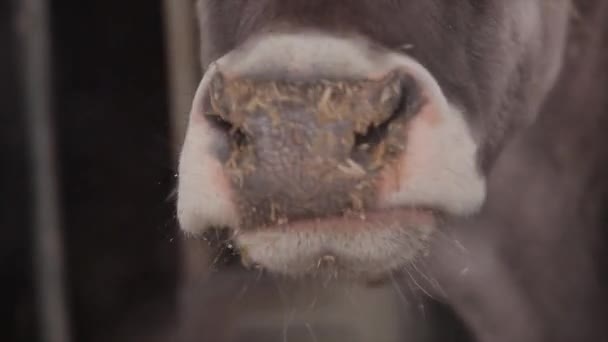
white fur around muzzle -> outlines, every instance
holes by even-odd
[[[202,117],[205,109],[201,107],[202,97],[207,90],[209,79],[219,69],[238,69],[251,60],[261,60],[267,55],[266,67],[274,64],[280,69],[280,61],[272,61],[272,55],[267,54],[268,49],[287,49],[297,60],[316,59],[320,54],[325,60],[334,61],[342,56],[352,56],[349,65],[355,68],[354,74],[368,75],[374,72],[388,72],[401,68],[405,70],[418,80],[432,104],[424,107],[436,114],[436,120],[431,122],[420,115],[414,118],[409,127],[405,153],[399,162],[403,174],[398,176],[400,180],[381,200],[380,207],[385,208],[396,208],[406,206],[421,206],[439,209],[445,213],[457,216],[469,215],[478,211],[485,199],[485,181],[477,166],[477,145],[466,122],[464,113],[455,106],[448,103],[436,81],[424,67],[409,57],[398,54],[386,53],[377,59],[381,61],[382,68],[369,62],[358,46],[346,40],[322,35],[312,36],[308,35],[287,34],[258,41],[249,52],[249,58],[240,64],[230,54],[217,61],[206,73],[200,85],[194,100],[189,125],[180,159],[178,194],[178,218],[183,231],[196,235],[212,227],[231,227],[238,231],[239,214],[235,209],[229,184],[223,174],[222,164],[210,153],[216,133]],[[304,234],[286,234],[272,247],[263,239],[268,233],[260,233],[259,237],[250,237],[247,246],[249,256],[258,255],[260,263],[278,265],[296,255],[311,255],[307,252],[294,250],[298,248],[305,248],[310,251],[321,250],[328,245],[346,237],[337,232],[331,238],[332,232],[328,231],[322,238]],[[378,239],[368,237],[357,240],[365,243],[352,244],[353,248],[348,254],[353,256],[368,255],[368,265],[378,265],[370,259],[376,258],[374,250],[386,248]],[[311,64],[323,69],[323,59]],[[318,51],[321,47],[325,50],[321,55]],[[404,250],[403,255],[411,255]],[[405,241],[402,247],[407,248]]]

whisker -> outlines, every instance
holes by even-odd
[[[348,300],[353,306],[355,311],[360,312],[362,309],[360,305],[360,302],[357,301],[353,295],[353,287],[350,286],[345,288],[345,296]]]
[[[405,271],[408,275],[417,288],[421,290],[424,294],[433,299],[437,299],[433,296],[425,289],[419,284],[411,274],[407,268],[404,268]]]
[[[244,297],[247,292],[249,288],[249,284],[247,283],[245,283],[239,292],[233,299],[232,304],[234,304],[238,302]]]
[[[410,305],[410,304],[396,280],[392,271],[389,274],[391,281],[391,283],[401,301],[405,308],[406,307]]]
[[[166,196],[165,198],[165,202],[169,202],[172,203],[176,200],[177,200],[178,191],[178,187],[176,186],[172,186],[171,190],[169,192]]]
[[[308,306],[307,310],[313,312],[315,308],[318,300],[318,290],[319,289],[315,290],[315,294],[313,299],[311,303]]]
[[[424,305],[424,301],[423,296],[413,296],[415,299],[417,303],[416,308],[418,308],[421,313],[423,318],[426,318],[426,313]],[[411,282],[407,282],[409,288],[411,292],[415,294],[416,290]]]
[[[260,268],[257,273],[256,277],[254,281],[254,285],[255,285],[259,284],[259,280],[260,281],[263,274],[264,270]]]
[[[413,269],[415,271],[428,282],[430,286],[432,286],[436,290],[440,292],[443,297],[446,297],[446,293],[436,278],[433,277],[428,275],[424,272],[423,272],[417,267],[416,262],[417,261],[413,261],[410,265]],[[434,299],[436,298],[430,297]]]
[[[288,340],[288,330],[290,325],[293,321],[293,317],[294,319],[296,309],[294,308],[291,309],[288,319],[284,319],[284,325],[282,335],[283,333],[283,342],[287,342]]]
[[[280,285],[278,280],[276,277],[272,277],[273,283],[275,286],[279,295],[279,297],[283,306],[283,328],[282,330],[283,342],[287,342],[288,338],[288,329],[295,314],[295,307],[291,308],[289,317],[287,316],[288,306],[288,302],[287,297],[283,289]]]
[[[318,340],[315,333],[314,332],[311,325],[307,322],[305,325],[313,342],[318,342]]]

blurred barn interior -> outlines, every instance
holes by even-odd
[[[315,289],[233,272],[219,275],[210,274],[208,265],[213,263],[201,241],[186,241],[177,230],[174,211],[175,162],[193,93],[200,76],[193,4],[190,0],[144,1],[11,0],[0,2],[1,74],[0,104],[4,115],[0,116],[1,173],[0,224],[3,233],[0,250],[0,272],[2,291],[0,341],[321,341],[396,341],[401,330],[424,335],[423,329],[399,322],[399,312],[406,307],[393,287],[364,291],[354,288],[344,291],[321,287]],[[432,310],[425,307],[411,306],[417,310]]]
[[[174,214],[175,163],[194,89],[200,77],[197,53],[197,35],[192,0],[77,1],[73,0],[9,0],[0,2],[0,109],[0,167],[0,258],[1,314],[0,341],[227,341],[378,341],[395,342],[406,336],[413,341],[465,341],[467,333],[446,307],[428,301],[410,302],[402,291],[417,291],[390,286],[367,289],[291,283],[248,273],[242,276],[236,266],[221,274],[214,273],[212,265],[221,261],[211,258],[203,242],[185,240],[178,230]],[[426,329],[431,319],[442,329]]]

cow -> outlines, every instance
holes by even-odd
[[[608,164],[601,145],[606,122],[608,71],[608,4],[598,0],[482,0],[460,1],[424,0],[257,0],[200,0],[197,7],[201,34],[201,63],[205,72],[194,97],[179,164],[177,214],[183,232],[198,238],[221,230],[230,232],[226,242],[238,252],[243,265],[294,278],[328,276],[359,282],[380,282],[406,273],[429,295],[444,299],[466,323],[478,341],[577,341],[607,338],[600,323],[605,317],[600,273],[602,250],[601,218],[607,183],[601,176]]]

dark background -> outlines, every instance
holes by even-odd
[[[67,298],[73,341],[108,341],[125,326],[145,325],[149,334],[167,324],[173,306],[177,267],[176,227],[170,193],[174,184],[169,125],[164,44],[160,1],[141,0],[125,1],[98,1],[54,0],[50,3],[53,86],[53,121],[57,143],[58,179],[65,250]],[[32,274],[31,220],[32,188],[27,133],[23,111],[23,68],[18,37],[17,1],[0,1],[0,125],[0,229],[0,283],[2,295],[0,307],[0,341],[35,341],[38,330]],[[156,317],[159,312],[165,313],[168,317]]]

